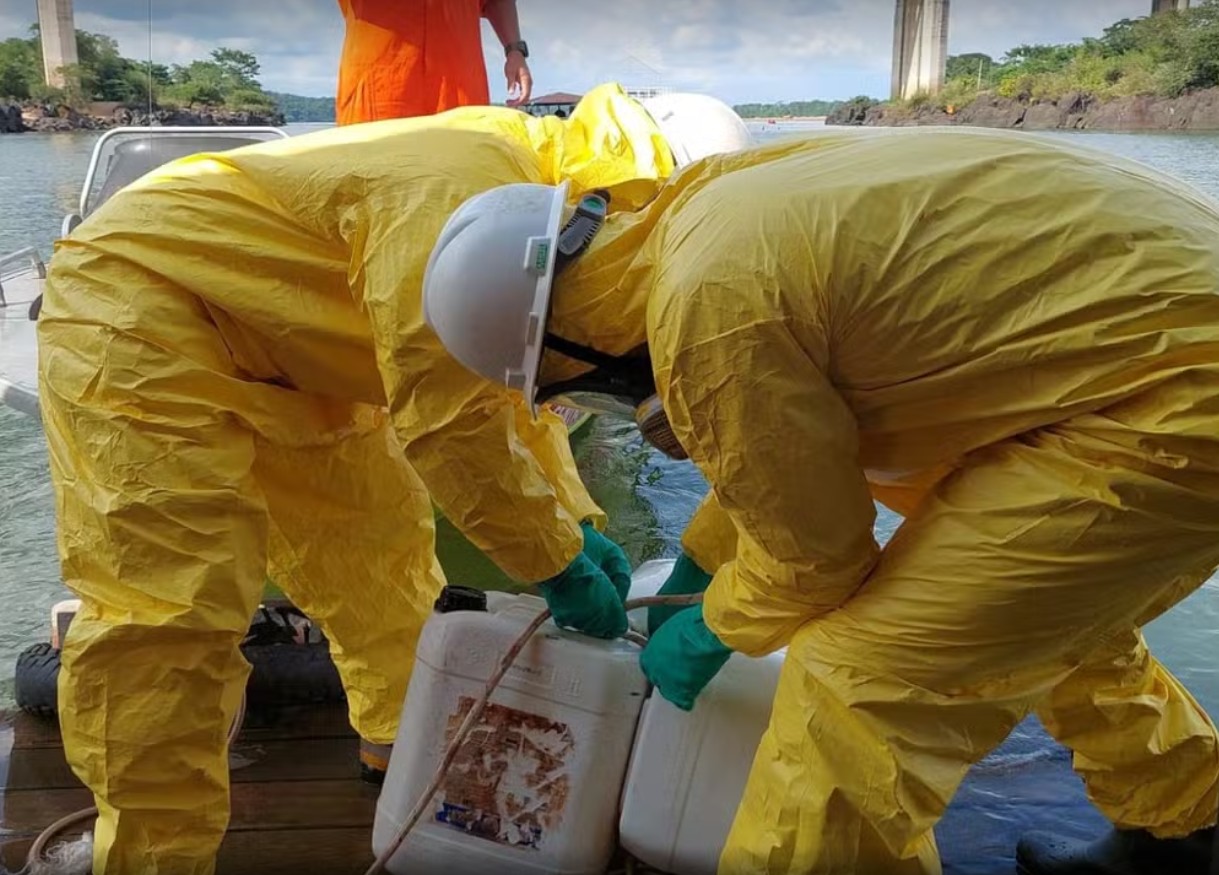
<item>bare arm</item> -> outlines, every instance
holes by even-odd
[[[515,0],[484,0],[481,13],[491,24],[501,44],[507,46],[519,42],[521,38],[517,6]],[[508,52],[504,69],[509,96],[508,106],[517,106],[528,101],[532,91],[532,78],[525,55],[518,51]],[[518,92],[516,98],[511,97],[514,89]]]

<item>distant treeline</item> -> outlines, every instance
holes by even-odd
[[[748,103],[734,106],[735,111],[743,118],[762,118],[792,116],[797,117],[818,117],[827,115],[842,103],[841,101],[810,100],[806,101],[781,102],[775,103]]]
[[[294,123],[325,123],[334,122],[336,117],[334,97],[310,97],[284,93],[268,92],[287,122]]]

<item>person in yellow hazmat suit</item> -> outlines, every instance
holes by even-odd
[[[64,581],[83,601],[64,646],[59,701],[65,747],[72,767],[97,798],[94,875],[210,873],[229,816],[226,735],[239,705],[249,668],[239,652],[269,569],[288,596],[324,630],[348,697],[351,722],[364,741],[381,746],[394,740],[417,637],[443,582],[435,557],[432,502],[512,578],[540,587],[560,623],[605,638],[624,632],[629,565],[621,549],[599,533],[606,519],[578,479],[563,422],[551,413],[535,421],[509,393],[487,386],[448,357],[421,318],[421,281],[430,246],[450,214],[465,198],[504,183],[572,181],[577,188],[605,188],[623,208],[646,203],[679,156],[687,160],[749,140],[742,121],[726,107],[710,119],[700,95],[674,95],[647,107],[609,84],[587,94],[570,119],[534,118],[507,108],[460,108],[437,116],[346,127],[167,164],[115,195],[56,247],[39,322],[40,390],[55,490]]]
[[[475,196],[458,210],[441,234],[424,278],[424,314],[450,352],[473,372],[520,389],[528,402],[598,392],[636,414],[655,444],[697,462],[712,491],[683,536],[686,558],[670,589],[700,589],[696,578],[712,574],[703,605],[658,618],[640,662],[660,694],[686,709],[733,651],[756,656],[787,648],[773,711],[722,855],[720,874],[931,875],[941,870],[932,830],[968,770],[1033,710],[1075,755],[1075,768],[1116,830],[1092,844],[1030,834],[1018,850],[1024,875],[1151,875],[1208,875],[1219,794],[1219,748],[1214,724],[1186,690],[1149,653],[1139,629],[1202,585],[1219,563],[1219,206],[1183,185],[1136,164],[1051,141],[998,132],[924,129],[870,134],[842,132],[710,158],[682,169],[642,211],[604,216],[604,202],[590,196],[569,219],[561,186],[511,185]],[[904,516],[904,523],[882,552],[873,537],[874,497]],[[519,333],[490,334],[488,324],[523,326]]]

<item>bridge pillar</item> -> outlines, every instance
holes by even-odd
[[[1167,12],[1183,10],[1189,8],[1190,4],[1189,0],[1152,0],[1152,15]]]
[[[63,87],[65,83],[62,68],[75,65],[78,61],[74,21],[73,0],[37,0],[38,17],[44,63],[44,76],[46,84],[53,87]]]
[[[949,10],[949,0],[896,0],[892,95],[893,99],[908,99],[919,93],[932,94],[938,93],[944,82],[946,69]]]

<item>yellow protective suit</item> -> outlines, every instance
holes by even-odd
[[[1035,707],[1054,736],[1070,747],[1093,801],[1118,825],[1176,837],[1216,822],[1219,746],[1208,715],[1147,651],[1138,629],[1199,586],[1219,563],[1219,211],[1192,190],[1132,163],[1019,134],[921,130],[871,135],[844,133],[713,159],[684,169],[643,214],[612,218],[593,251],[561,279],[552,306],[551,330],[609,353],[623,353],[646,339],[672,428],[714,490],[686,534],[685,549],[715,574],[703,605],[707,624],[728,646],[753,656],[789,647],[774,708],[721,862],[720,873],[929,874],[941,871],[931,831],[966,772]],[[907,520],[882,554],[873,539],[874,496],[901,510]],[[549,353],[542,375],[563,376],[572,363]]]
[[[468,196],[501,183],[573,179],[575,190],[608,185],[620,204],[643,199],[673,167],[664,142],[641,107],[613,86],[588,94],[569,123],[496,108],[460,109],[438,116],[349,127],[169,164],[115,196],[56,247],[39,325],[42,403],[56,495],[64,579],[84,603],[64,647],[60,694],[63,735],[70,763],[98,800],[95,875],[208,873],[229,816],[225,737],[250,669],[238,652],[270,569],[291,599],[322,625],[349,697],[350,718],[361,736],[377,744],[393,741],[419,630],[443,581],[433,553],[432,502],[512,577],[534,583],[560,572],[581,551],[581,519],[605,520],[580,483],[562,421],[551,413],[537,423],[504,392],[489,389],[449,359],[421,319],[421,281],[430,247],[451,211]]]

